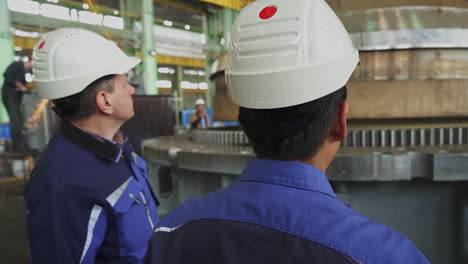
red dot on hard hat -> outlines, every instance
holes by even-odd
[[[277,7],[275,6],[269,6],[262,9],[259,14],[259,17],[264,20],[268,19],[272,17],[276,14],[277,11]]]
[[[41,43],[40,44],[38,48],[38,50],[40,50],[44,47],[45,43],[45,41],[44,41]]]

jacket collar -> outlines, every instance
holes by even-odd
[[[314,166],[298,162],[288,161],[279,161],[264,159],[253,159],[255,160],[250,160],[244,169],[238,181],[251,181],[268,183],[313,191],[320,192],[336,198],[336,196],[329,182],[324,173],[315,167]]]
[[[124,139],[122,144],[108,140],[104,138],[87,132],[75,126],[66,120],[62,119],[61,121],[60,130],[64,137],[71,142],[76,145],[92,153],[96,156],[100,158],[108,160],[115,163],[119,161],[121,156],[124,151],[131,151],[131,147],[128,143],[128,141],[126,137],[122,135]]]

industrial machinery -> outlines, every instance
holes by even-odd
[[[410,1],[403,1],[405,6],[379,6],[375,1],[357,0],[353,1],[330,1],[350,33],[355,45],[360,51],[361,64],[354,73],[348,86],[350,107],[349,118],[350,132],[338,156],[326,173],[329,178],[339,198],[364,215],[389,226],[409,237],[433,264],[455,264],[468,263],[468,4],[457,1],[445,1],[442,7],[438,1],[413,1],[426,6],[416,6]],[[190,134],[152,139],[144,142],[143,155],[149,162],[150,177],[161,200],[160,211],[163,215],[186,199],[218,190],[234,182],[248,160],[255,156],[241,128],[224,128],[211,130],[195,130]],[[216,88],[214,104],[215,120],[237,120],[237,107],[228,99],[222,66],[213,76]],[[163,175],[170,175],[172,191],[160,191]]]

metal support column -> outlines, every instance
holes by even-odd
[[[207,54],[205,60],[205,80],[208,86],[207,92],[206,95],[206,103],[207,107],[212,107],[213,105],[214,89],[214,85],[212,81],[209,78],[211,74],[212,61],[211,57]],[[208,43],[210,43],[210,35],[208,19],[208,14],[204,14],[202,18],[203,34],[205,35],[207,44]]]
[[[231,9],[227,8],[223,8],[223,27],[224,25],[223,32],[223,36],[224,40],[223,47],[223,51],[224,53],[228,51],[229,44],[230,40],[230,36],[232,27],[235,17],[234,15],[235,11]]]
[[[125,0],[119,0],[119,9],[120,15],[124,20],[124,27],[126,28],[130,28],[130,24],[131,25],[128,17],[123,14],[128,10],[126,6]]]
[[[181,84],[183,80],[183,67],[179,65],[176,68],[176,81],[177,85],[176,86],[179,102],[179,110],[183,110],[184,108],[184,95],[183,90]]]
[[[206,37],[206,43],[204,48],[206,56],[205,61],[205,65],[206,81],[208,85],[208,88],[206,96],[207,106],[212,107],[215,92],[213,83],[209,79],[209,77],[213,71],[212,66],[213,62],[222,54],[226,53],[229,46],[231,29],[236,17],[238,16],[239,12],[235,10],[227,8],[223,8],[212,12],[208,12],[203,15],[202,26],[203,24],[203,33]]]
[[[14,51],[12,35],[10,31],[11,23],[10,12],[8,8],[7,0],[0,0],[0,62],[0,87],[2,86],[4,81],[3,74],[7,67],[13,62],[14,58]],[[3,101],[0,101],[0,122],[8,122],[9,120],[6,110],[4,108]]]
[[[142,17],[143,33],[142,48],[141,54],[143,61],[143,66],[145,77],[144,82],[144,86],[147,94],[154,95],[158,95],[158,90],[156,86],[157,76],[157,66],[155,48],[154,23],[153,24],[154,14],[154,8],[152,0],[142,0]]]

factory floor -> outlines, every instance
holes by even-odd
[[[25,182],[22,177],[16,178],[4,178],[0,177],[0,263],[5,264],[26,264],[28,257],[28,247],[26,225],[25,215],[23,209],[22,194],[25,184]]]

